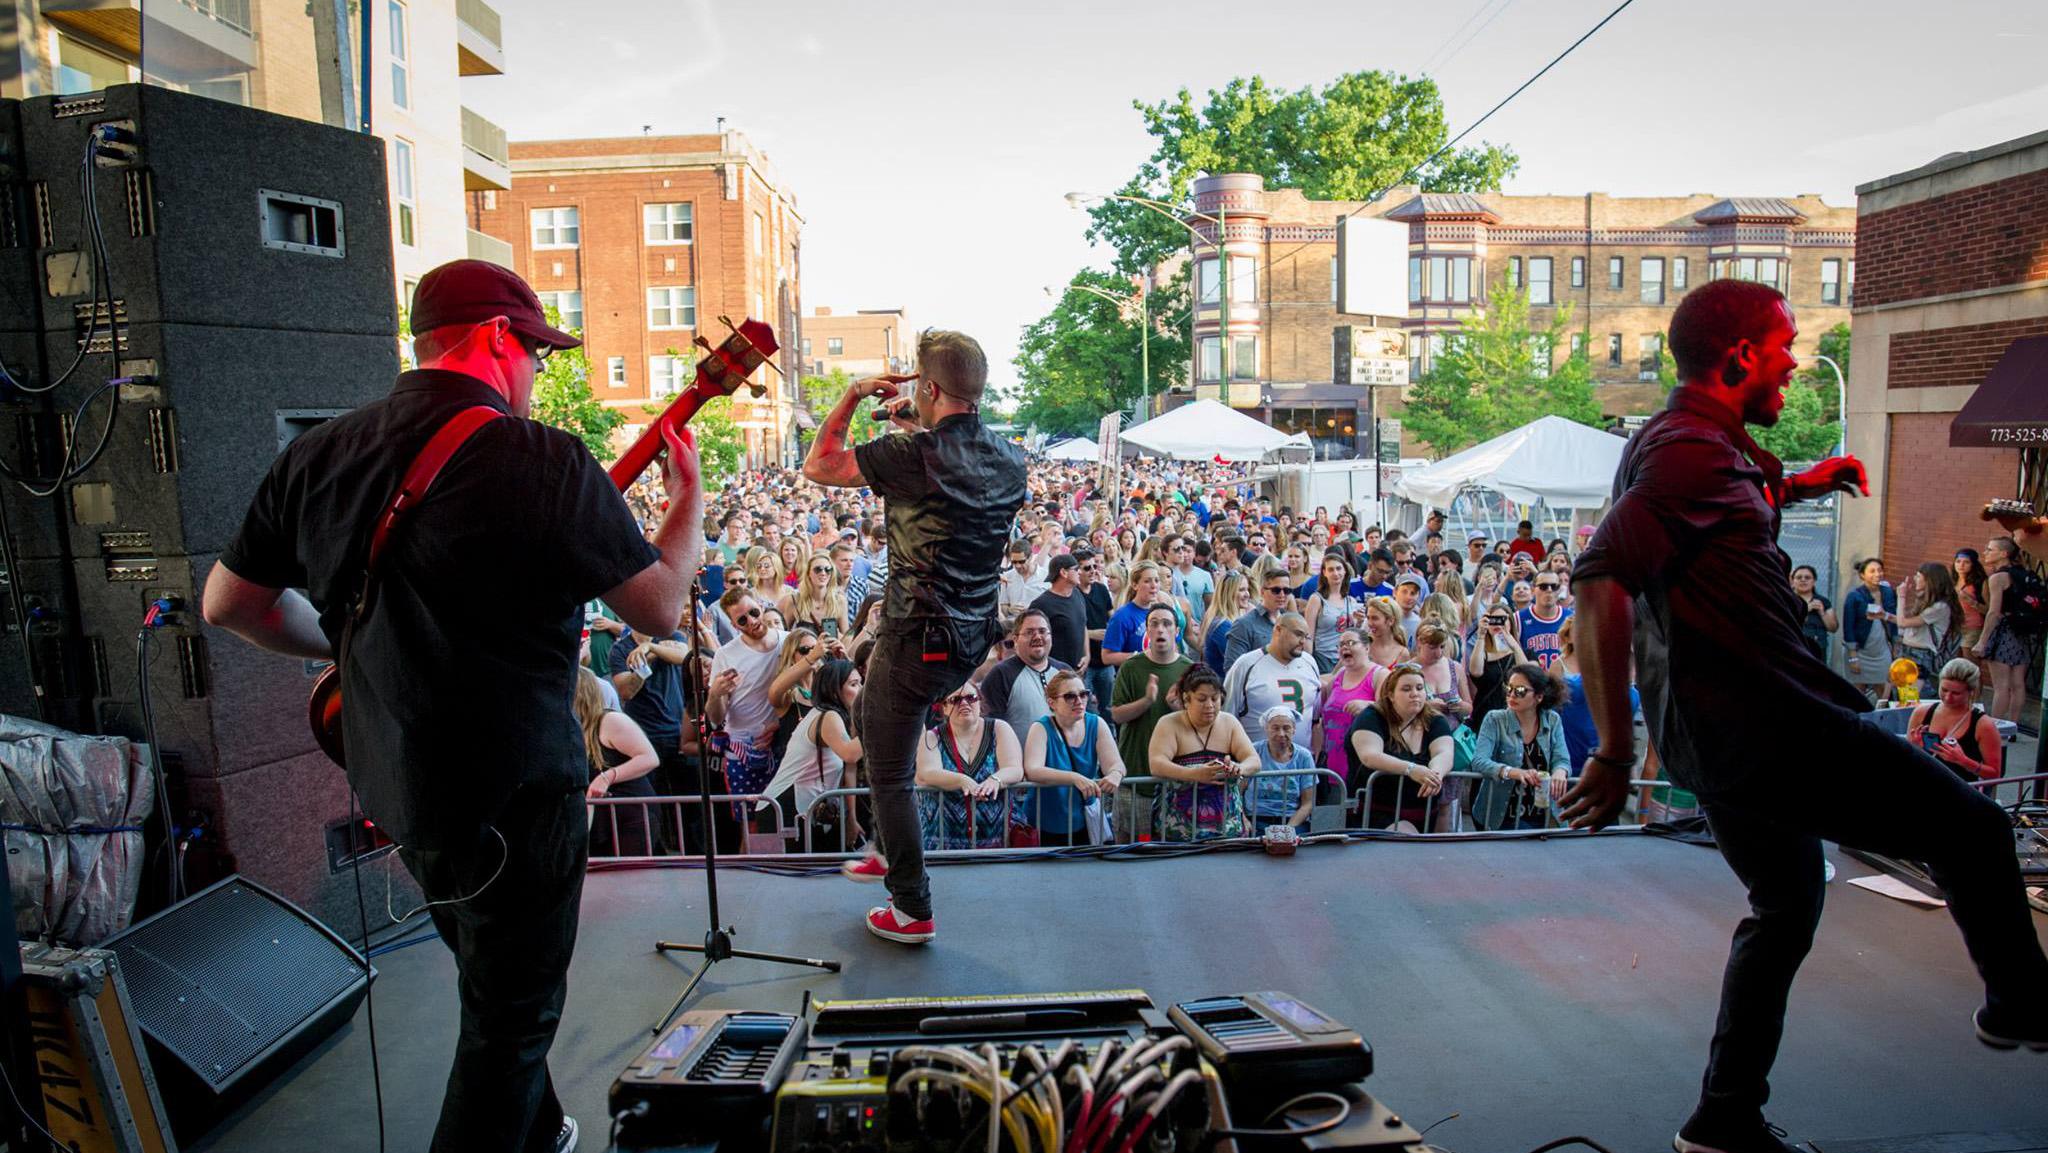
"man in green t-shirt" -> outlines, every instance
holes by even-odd
[[[1193,663],[1178,650],[1180,620],[1172,604],[1159,604],[1150,609],[1145,620],[1145,647],[1120,665],[1112,691],[1110,717],[1118,726],[1118,748],[1129,776],[1150,776],[1149,747],[1156,724],[1176,706],[1179,696],[1174,688]],[[1119,795],[1116,822],[1119,840],[1150,839],[1157,785],[1139,785]]]

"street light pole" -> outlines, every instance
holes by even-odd
[[[1221,398],[1228,405],[1231,368],[1231,353],[1229,333],[1229,263],[1224,234],[1227,227],[1227,210],[1219,203],[1217,216],[1211,216],[1191,210],[1186,210],[1159,200],[1125,194],[1099,194],[1068,192],[1065,197],[1071,207],[1079,210],[1094,201],[1113,200],[1136,204],[1169,218],[1189,232],[1198,245],[1206,240],[1182,215],[1211,223],[1218,227],[1215,242],[1219,264],[1220,332]],[[1196,276],[1194,314],[1198,316],[1201,305],[1198,267]],[[1199,381],[1200,355],[1198,340],[1195,349],[1195,375]],[[1149,373],[1145,380],[1149,408]]]
[[[1836,377],[1838,388],[1838,421],[1840,425],[1840,435],[1838,439],[1837,454],[1846,451],[1847,410],[1846,405],[1846,387],[1844,375],[1836,361],[1825,355],[1816,354],[1815,359],[1827,365]]]
[[[1149,284],[1150,274],[1149,269],[1136,297],[1141,309],[1141,387],[1143,399],[1142,410],[1146,419],[1150,416],[1149,381]],[[1116,303],[1122,308],[1130,303],[1134,297],[1122,295],[1079,283],[1069,283],[1068,290],[1082,291]],[[1044,290],[1048,296],[1057,295],[1048,287]]]

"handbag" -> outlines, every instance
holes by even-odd
[[[342,671],[357,623],[367,615],[392,532],[407,513],[423,499],[444,466],[480,427],[507,414],[486,405],[475,405],[454,415],[432,436],[408,468],[375,525],[361,582],[354,597],[333,662],[316,677],[308,702],[308,720],[320,748],[338,765],[345,765],[342,735]]]
[[[1453,735],[1455,751],[1452,772],[1470,772],[1475,758],[1477,746],[1477,735],[1469,726],[1460,725],[1455,728]]]

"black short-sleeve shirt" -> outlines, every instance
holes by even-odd
[[[865,485],[884,498],[889,561],[884,604],[885,620],[945,618],[967,621],[993,620],[997,615],[998,577],[1014,517],[1028,496],[1026,463],[1022,449],[989,430],[973,413],[958,413],[938,421],[932,429],[888,435],[855,447],[855,459]]]
[[[1087,654],[1088,605],[1085,597],[1077,590],[1065,596],[1049,590],[1033,600],[1031,607],[1046,613],[1051,626],[1053,659],[1077,668]]]
[[[488,422],[453,456],[411,515],[394,533],[372,608],[353,634],[344,683],[344,735],[349,774],[369,815],[400,842],[422,848],[473,844],[515,787],[575,790],[585,778],[585,754],[573,707],[582,606],[660,559],[602,468],[576,437],[531,421],[507,417]],[[485,384],[462,374],[427,369],[402,374],[390,395],[300,436],[273,463],[221,562],[244,580],[274,588],[303,588],[318,612],[322,631],[338,647],[372,530],[402,475],[434,432],[460,411],[481,404],[506,412],[506,401]]]

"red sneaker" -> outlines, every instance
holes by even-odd
[[[885,860],[878,855],[871,854],[856,861],[848,861],[842,864],[842,874],[852,880],[864,883],[880,883],[886,879],[888,866]]]
[[[896,911],[892,904],[871,908],[866,917],[866,925],[870,932],[883,939],[906,944],[921,944],[930,942],[935,937],[935,921],[931,918],[911,920]]]

